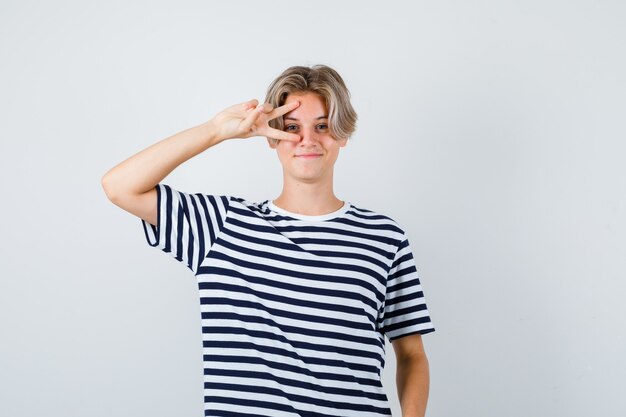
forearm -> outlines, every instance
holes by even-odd
[[[219,142],[214,126],[209,121],[182,131],[164,139],[133,155],[109,170],[102,178],[102,185],[110,199],[121,193],[141,194],[153,188],[165,177],[181,164]]]
[[[424,417],[425,415],[429,391],[429,364],[426,356],[417,356],[417,357],[398,360],[396,374],[396,380],[397,390],[402,412],[402,417]]]

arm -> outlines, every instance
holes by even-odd
[[[216,135],[216,130],[209,121],[185,130],[160,141],[139,152],[113,167],[102,178],[102,185],[109,199],[113,200],[125,193],[138,195],[148,191],[154,187],[173,170],[184,162],[218,143],[219,139]]]
[[[156,206],[157,199],[155,186],[179,165],[209,148],[227,139],[236,138],[247,138],[253,136],[264,136],[287,140],[300,140],[298,135],[270,128],[268,121],[296,108],[300,103],[296,101],[274,109],[268,102],[257,106],[258,100],[251,100],[227,108],[208,121],[197,126],[185,130],[162,140],[137,153],[109,170],[101,179],[102,186],[109,200],[120,207],[138,216],[152,224],[156,224],[157,211]]]
[[[421,334],[418,333],[398,338],[392,341],[393,346],[397,361],[396,370],[396,382],[399,400],[401,405],[402,417],[425,417],[429,388],[429,365],[422,341]]]
[[[110,169],[101,179],[102,186],[108,199],[119,207],[154,225],[157,225],[157,193],[155,187],[159,182],[178,166],[189,159],[219,142],[214,126],[209,121],[200,125],[190,128],[160,141],[139,152]]]

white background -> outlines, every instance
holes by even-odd
[[[189,269],[146,244],[140,220],[109,202],[100,185],[101,176],[114,165],[155,142],[204,121],[231,104],[254,98],[262,100],[269,82],[290,65],[328,64],[344,76],[359,116],[357,132],[340,154],[334,174],[337,197],[391,216],[407,229],[436,331],[423,337],[432,370],[428,415],[434,417],[624,416],[625,411],[626,179],[626,117],[626,7],[622,1],[519,1],[314,1],[214,1],[0,2],[0,182],[2,191],[0,225],[0,416],[78,417],[203,416],[200,318],[195,279]],[[255,200],[278,197],[282,184],[280,162],[262,137],[224,142],[180,166],[164,181],[183,191],[232,194]],[[388,341],[384,383],[396,417],[401,416],[394,383],[395,354]]]

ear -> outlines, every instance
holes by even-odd
[[[345,147],[348,141],[348,138],[345,138],[338,141],[339,142],[339,146],[341,147]]]
[[[267,142],[271,149],[275,149],[278,143],[278,139],[277,139],[266,137]]]

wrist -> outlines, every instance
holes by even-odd
[[[202,136],[204,137],[207,142],[208,147],[213,146],[225,140],[219,136],[219,132],[214,123],[212,119],[210,119],[199,126],[202,132]]]

